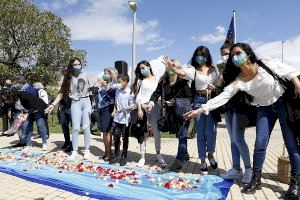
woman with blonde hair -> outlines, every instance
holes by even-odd
[[[98,79],[98,83],[102,85],[99,87],[98,96],[99,102],[98,106],[98,110],[100,117],[100,131],[103,132],[103,139],[105,148],[105,152],[104,153],[101,157],[103,160],[108,161],[112,153],[111,151],[112,139],[111,131],[112,125],[113,120],[112,115],[114,107],[115,99],[115,85],[117,82],[117,76],[118,74],[115,68],[105,68],[102,77]]]

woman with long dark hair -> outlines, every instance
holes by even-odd
[[[73,133],[72,136],[72,144],[73,150],[70,159],[75,159],[77,155],[78,147],[78,137],[80,129],[80,125],[82,124],[84,135],[85,150],[84,153],[84,159],[89,159],[90,151],[89,152],[90,142],[90,122],[91,108],[91,104],[88,91],[89,83],[87,76],[82,70],[82,64],[79,58],[73,57],[75,58],[70,59],[68,66],[65,73],[62,85],[60,91],[55,100],[45,111],[46,113],[50,113],[53,109],[60,101],[61,99],[65,99],[69,96],[72,100],[71,107],[71,113]]]
[[[211,111],[226,103],[239,91],[244,91],[253,97],[251,104],[258,107],[256,123],[256,139],[253,160],[253,175],[250,183],[245,186],[242,191],[244,193],[250,193],[254,192],[262,187],[261,180],[261,175],[267,147],[271,133],[277,119],[279,120],[284,141],[288,151],[291,164],[291,174],[292,174],[290,186],[285,195],[287,199],[299,199],[300,175],[300,151],[295,134],[292,129],[288,126],[287,119],[287,111],[286,100],[283,96],[285,90],[278,80],[265,69],[265,67],[269,68],[273,73],[292,82],[295,88],[296,95],[300,95],[300,82],[297,76],[300,74],[300,72],[288,65],[276,60],[258,60],[250,46],[244,43],[237,43],[231,47],[228,61],[224,72],[231,83],[227,86],[221,94],[210,100],[200,108],[185,114],[186,119],[196,116],[203,113],[207,114]]]
[[[192,81],[191,89],[193,94],[193,101],[194,109],[200,108],[202,104],[205,104],[211,97],[211,95],[214,90],[218,80],[218,69],[214,66],[212,62],[212,58],[208,48],[204,46],[199,46],[195,50],[191,59],[189,63],[189,67],[181,69],[173,68],[173,70],[176,74],[181,76],[187,80]],[[197,136],[197,141],[198,151],[199,157],[201,161],[200,167],[201,171],[208,171],[206,160],[205,162],[207,156],[210,164],[213,169],[217,169],[218,167],[217,163],[214,157],[215,148],[216,146],[217,121],[210,113],[209,115],[200,115],[195,118],[195,125]]]
[[[138,112],[138,117],[143,120],[144,111],[142,111],[146,109],[149,102],[152,94],[155,90],[158,84],[159,79],[154,76],[151,65],[148,61],[141,61],[137,66],[135,72],[135,80],[132,88],[133,92],[136,96],[136,100]],[[161,164],[166,164],[160,152],[161,148],[161,140],[160,131],[158,130],[157,123],[160,117],[160,113],[159,108],[157,104],[155,104],[151,112],[146,112],[147,120],[150,122],[154,138],[155,138],[155,146],[157,157],[158,162]],[[139,167],[143,166],[145,162],[146,142],[147,138],[145,134],[143,141],[141,145],[141,158],[138,164]]]

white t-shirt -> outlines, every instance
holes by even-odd
[[[46,91],[44,89],[40,89],[38,90],[39,98],[41,98],[47,105],[49,102],[48,95]]]
[[[70,93],[69,97],[74,100],[80,100],[80,98],[84,98],[89,96],[89,92],[88,89],[89,85],[89,81],[86,73],[81,72],[78,76],[72,76],[70,87]]]
[[[258,106],[267,106],[271,105],[277,101],[284,93],[284,89],[277,80],[265,70],[259,66],[258,73],[252,80],[248,82],[244,82],[237,79],[237,84],[231,84],[224,88],[224,91],[219,95],[214,98],[209,100],[206,104],[202,104],[202,108],[205,110],[206,114],[210,111],[215,109],[225,104],[240,90],[246,92],[254,97],[252,104]],[[281,62],[277,59],[262,59],[263,62],[269,69],[280,77],[284,77],[289,80],[300,75],[300,70],[296,70],[296,69],[286,64]]]
[[[190,67],[184,68],[181,70],[185,71],[186,75],[187,76],[183,77],[184,79],[192,81],[195,79],[195,86],[196,90],[203,90],[207,89],[207,88],[209,84],[213,85],[217,85],[216,84],[218,77],[218,71],[216,71],[217,69],[215,68],[215,71],[211,73],[208,75],[204,75],[199,73],[193,66],[188,66]],[[196,77],[195,75],[196,72]]]
[[[141,101],[141,103],[142,105],[148,103],[150,100],[151,96],[156,89],[158,84],[158,78],[154,77],[155,78],[148,80],[150,79],[145,79],[141,81],[141,85],[138,93],[136,98],[136,102]]]

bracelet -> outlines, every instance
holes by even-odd
[[[54,104],[50,104],[54,107],[56,106]]]

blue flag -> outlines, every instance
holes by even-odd
[[[230,44],[231,45],[235,44],[236,40],[235,42],[235,16],[233,15],[230,23],[226,38],[224,43]]]

